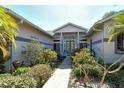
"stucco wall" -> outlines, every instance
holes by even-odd
[[[16,60],[23,61],[22,55],[23,45],[24,47],[27,43],[31,43],[29,42],[24,40],[24,39],[33,40],[37,40],[41,42],[42,42],[43,46],[46,48],[52,48],[53,50],[53,38],[48,35],[47,35],[42,32],[41,32],[37,29],[31,26],[24,22],[25,23],[21,24],[17,25],[19,26],[19,33],[18,31],[19,36],[18,34],[19,39],[17,39],[16,40],[16,44],[17,46],[16,51],[12,45],[12,51],[10,51],[10,55],[12,55],[11,59],[12,58],[13,59],[7,60],[9,61],[5,63],[6,69],[7,70],[9,70],[11,63]],[[23,39],[20,40],[21,37]]]
[[[89,45],[90,44],[90,40],[92,40],[92,49],[95,51],[96,55],[97,58],[102,57],[103,53],[103,49],[102,38],[102,33],[104,33],[99,31],[95,32],[95,30],[91,36],[87,38],[88,40]],[[90,45],[87,47],[90,48]]]
[[[110,43],[106,42],[104,42],[104,58],[105,62],[109,63],[113,63],[114,62],[122,56],[124,54],[119,54],[115,53],[115,39],[116,41],[115,37]],[[111,32],[109,32],[109,29],[111,29],[114,23],[114,21],[110,20],[112,21],[108,21],[104,23],[104,38],[109,38],[109,37],[111,34]]]
[[[104,61],[107,63],[112,63],[119,59],[123,54],[116,54],[115,51],[115,42],[112,42],[108,44],[107,42],[104,42]]]
[[[91,38],[93,43],[94,42],[99,40],[103,40],[102,38],[103,36],[103,32],[104,34],[104,43],[102,43],[102,41],[98,43],[94,44],[92,44],[92,47],[95,51],[97,56],[99,56],[103,57],[105,62],[108,63],[113,63],[114,62],[124,54],[119,54],[115,53],[115,37],[114,40],[112,40],[109,44],[107,41],[112,32],[109,32],[113,25],[115,24],[114,21],[111,20],[106,22],[103,24],[104,29],[103,27],[103,31],[99,32],[98,31],[94,31],[91,36],[88,37],[88,41],[89,43]]]
[[[53,44],[53,42],[52,37],[49,36],[41,32],[29,25],[25,23],[21,24],[19,26],[20,31],[19,32],[19,37],[22,37],[30,39],[37,40],[41,41],[46,43]],[[33,37],[34,37],[34,38],[33,39]],[[36,38],[37,39],[35,39],[35,38]]]

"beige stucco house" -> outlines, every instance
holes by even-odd
[[[18,48],[14,49],[13,44],[10,48],[10,57],[11,57],[9,61],[7,62],[6,63],[7,69],[11,69],[12,63],[12,62],[16,60],[23,61],[22,56],[22,51],[24,50],[23,46],[28,43],[32,42],[32,40],[36,40],[41,42],[45,48],[49,48],[53,49],[53,37],[45,31],[39,27],[32,23],[16,13],[8,9],[7,10],[7,11],[15,20],[18,25],[19,29],[18,36],[16,38],[16,43],[17,47]]]
[[[101,20],[97,21],[90,29],[87,34],[88,46],[90,49],[94,50],[95,54],[96,54],[97,58],[101,58],[105,61],[104,62],[108,63],[112,63],[114,62],[121,57],[124,53],[124,34],[122,34],[116,37],[109,43],[108,44],[108,40],[109,36],[113,33],[109,31],[111,30],[109,29],[113,29],[112,28],[115,23],[113,19],[112,21],[112,17],[116,16],[120,14],[124,13],[122,10],[121,12],[120,12],[117,14]]]

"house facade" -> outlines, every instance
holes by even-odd
[[[22,55],[22,51],[24,51],[23,45],[24,47],[27,43],[31,43],[33,39],[34,40],[41,42],[41,43],[45,48],[49,48],[53,49],[59,54],[66,56],[71,55],[74,49],[83,48],[89,48],[94,51],[97,58],[101,58],[107,63],[112,63],[114,62],[121,57],[124,53],[124,34],[119,35],[119,36],[114,38],[110,43],[108,43],[108,39],[111,34],[109,31],[113,26],[115,22],[112,20],[112,16],[105,19],[100,20],[95,23],[89,30],[84,27],[71,23],[70,22],[66,24],[59,27],[52,31],[55,34],[51,35],[49,34],[45,31],[32,23],[21,16],[10,10],[7,10],[7,11],[15,20],[18,25],[19,29],[19,34],[16,38],[16,41],[17,47],[15,50],[13,46],[14,45],[10,46],[10,57],[11,57],[9,61],[5,63],[6,67],[6,70],[10,70],[12,67],[12,62],[16,60],[23,61]]]
[[[78,48],[82,48],[87,47],[87,40],[85,36],[86,36],[86,32],[89,31],[85,28],[72,23],[68,23],[64,25],[55,29],[53,32],[54,33],[53,37],[54,41],[53,39],[54,43],[54,49],[56,52],[65,56],[70,55],[73,51],[74,49]]]
[[[111,16],[105,19],[100,20],[95,23],[90,29],[87,34],[88,46],[88,48],[92,49],[95,53],[97,58],[101,58],[103,59],[105,63],[112,63],[116,61],[123,55],[124,55],[124,34],[121,34],[113,39],[109,44],[108,42],[109,38],[112,33],[111,31],[110,33],[110,29],[112,29],[115,23],[115,22],[112,18],[112,17],[117,16],[122,13],[123,13],[124,13],[124,12],[122,12],[120,13],[119,13],[116,15]]]
[[[15,39],[16,39],[16,44],[17,48],[15,49],[13,45],[11,46],[10,47],[10,60],[9,58],[8,62],[5,63],[6,67],[6,70],[8,70],[12,68],[12,62],[16,60],[19,60],[21,63],[23,60],[22,55],[22,51],[24,51],[24,47],[22,46],[24,46],[28,43],[30,43],[34,40],[39,41],[45,48],[49,48],[53,49],[53,39],[52,35],[49,34],[45,31],[32,23],[21,16],[10,10],[7,10],[7,11],[15,20],[18,25],[19,28],[18,35]]]

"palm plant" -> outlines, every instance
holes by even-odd
[[[109,30],[109,32],[113,32],[112,33],[109,38],[108,42],[111,42],[112,39],[120,34],[124,32],[124,13],[120,14],[119,15],[112,18],[115,22],[114,27],[113,25],[112,29]]]
[[[3,56],[4,58],[8,56],[9,52],[8,54],[8,46],[9,42],[13,44],[16,49],[15,36],[16,38],[17,34],[18,26],[17,25],[13,18],[8,14],[7,13],[4,7],[0,6],[0,49],[2,50],[3,54]]]

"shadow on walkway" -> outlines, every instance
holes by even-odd
[[[71,60],[70,56],[67,56],[63,61],[58,68],[59,69],[70,69],[71,67]]]

